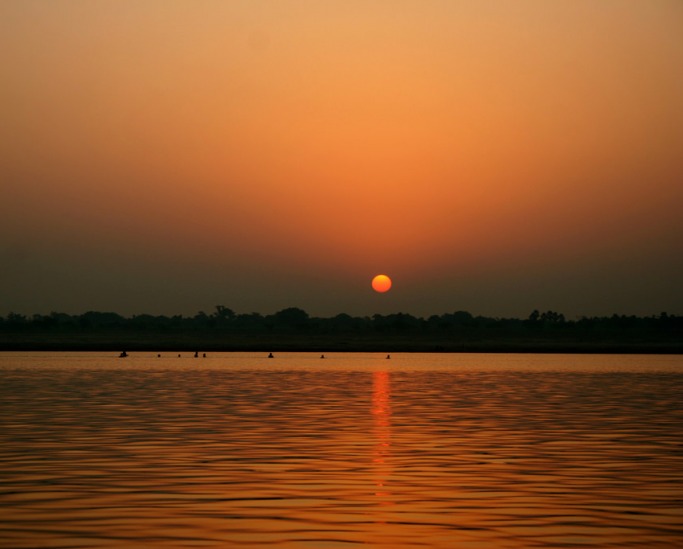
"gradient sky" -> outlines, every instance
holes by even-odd
[[[295,305],[316,316],[405,312],[420,316],[463,310],[482,315],[526,317],[533,309],[562,311],[568,318],[584,315],[683,313],[683,4],[680,0],[354,1],[2,0],[0,10],[0,314],[98,311],[191,315],[221,303],[239,313],[269,313]],[[393,277],[393,290],[381,295],[371,291],[370,280],[381,271]]]

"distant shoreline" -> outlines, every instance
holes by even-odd
[[[193,317],[156,317],[147,315],[125,318],[115,313],[90,312],[74,316],[57,313],[28,317],[12,314],[0,319],[0,351],[17,351],[194,352],[395,352],[466,353],[683,354],[683,317],[664,313],[650,317],[616,316],[567,320],[560,313],[535,311],[526,319],[513,319],[476,317],[464,311],[423,318],[401,313],[360,318],[342,314],[329,318],[316,318],[297,308],[285,309],[273,315],[263,316],[257,313],[240,315],[218,305],[212,316],[201,313]]]
[[[107,352],[118,353],[122,351],[133,352],[295,352],[336,353],[354,352],[407,353],[527,353],[550,354],[683,354],[683,344],[670,342],[636,342],[627,344],[614,342],[597,342],[573,343],[558,341],[528,342],[497,341],[475,342],[433,342],[378,340],[371,342],[350,342],[345,344],[317,341],[306,344],[300,341],[287,341],[280,339],[271,339],[258,342],[225,344],[213,341],[204,341],[199,338],[193,341],[173,342],[162,340],[133,341],[122,338],[118,340],[85,341],[0,341],[0,352]]]

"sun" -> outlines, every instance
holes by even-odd
[[[388,276],[383,274],[380,274],[375,276],[372,280],[372,288],[377,292],[384,293],[391,289],[392,283],[391,279]]]

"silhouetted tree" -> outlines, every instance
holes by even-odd
[[[277,312],[274,316],[275,322],[277,325],[290,327],[301,328],[306,327],[308,323],[309,317],[308,313],[300,308],[290,307]]]
[[[564,315],[551,311],[547,311],[540,315],[540,320],[545,323],[561,323],[565,321]]]
[[[234,311],[231,309],[221,305],[216,305],[216,311],[213,316],[222,321],[230,320],[234,319],[236,315]]]

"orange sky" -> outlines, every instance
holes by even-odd
[[[131,313],[192,314],[222,304],[241,312],[270,312],[296,305],[315,315],[403,312],[426,316],[460,309],[493,316],[526,316],[533,308],[559,310],[567,315],[683,313],[683,70],[683,4],[678,0],[533,1],[500,2],[458,1],[62,1],[6,0],[0,4],[0,261],[0,313],[103,310]],[[394,288],[381,297],[370,290],[370,279],[381,271],[393,276]]]

